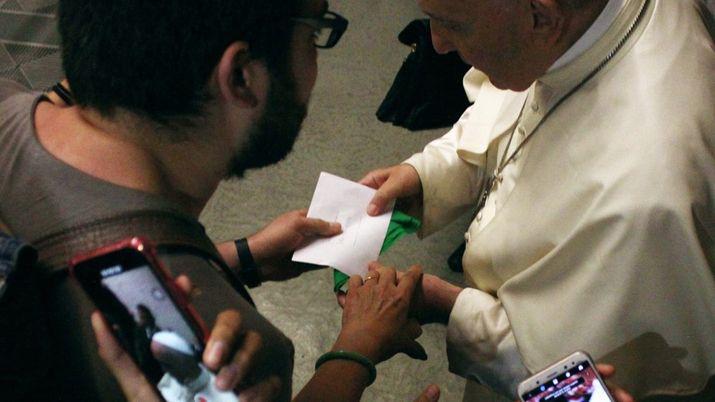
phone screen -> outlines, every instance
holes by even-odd
[[[523,394],[522,399],[526,402],[612,402],[605,385],[599,379],[595,370],[588,361],[582,361],[577,363],[571,368],[545,383]]]
[[[170,297],[167,291],[148,264],[128,269],[120,264],[102,269],[100,273],[102,277],[101,285],[111,292],[113,296],[117,298],[123,308],[127,310],[134,320],[135,325],[148,336],[160,331],[170,331],[180,336],[190,344],[194,351],[201,351],[201,345],[198,339]]]
[[[214,386],[215,376],[200,362],[203,347],[200,330],[195,330],[195,324],[177,304],[161,277],[142,253],[133,249],[123,249],[81,262],[74,267],[74,274],[110,324],[114,334],[125,349],[132,357],[149,381],[153,383],[168,402],[179,401],[238,401],[234,393],[218,391]]]

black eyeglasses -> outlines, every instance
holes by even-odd
[[[315,29],[315,46],[318,48],[332,48],[338,43],[348,26],[348,20],[338,14],[327,10],[322,17],[312,18],[293,17],[292,20],[296,22],[303,23]]]

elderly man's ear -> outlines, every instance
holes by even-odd
[[[551,46],[558,42],[564,32],[566,18],[564,5],[562,4],[564,0],[530,0],[533,23],[533,38],[536,44],[541,45]]]
[[[215,78],[218,90],[218,94],[224,101],[243,108],[254,108],[266,97],[270,82],[268,73],[264,63],[251,57],[247,42],[234,42],[226,48],[215,71]]]

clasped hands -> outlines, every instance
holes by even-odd
[[[262,281],[282,281],[294,278],[307,271],[322,268],[318,266],[290,261],[292,253],[301,246],[315,239],[341,234],[341,224],[307,217],[307,210],[303,209],[284,213],[258,232],[248,238],[249,247],[258,266]],[[414,291],[414,300],[411,304],[411,314],[421,324],[438,322],[446,324],[457,296],[462,289],[447,282],[434,275],[420,274],[420,280]],[[229,241],[218,246],[229,266],[235,267],[239,265],[234,245]],[[378,272],[382,266],[378,263],[371,263],[369,270]],[[396,271],[394,275],[399,281],[405,273]],[[342,307],[345,299],[344,294],[339,294],[338,299]]]

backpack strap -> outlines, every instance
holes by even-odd
[[[176,212],[157,210],[138,210],[114,215],[47,235],[33,241],[33,246],[38,250],[40,265],[44,274],[52,278],[67,276],[68,261],[77,254],[98,248],[130,237],[141,236],[148,238],[161,250],[170,250],[183,249],[211,260],[220,272],[238,293],[253,305],[252,299],[235,272],[229,268],[219,254],[215,246],[206,235],[204,227],[195,219]]]

